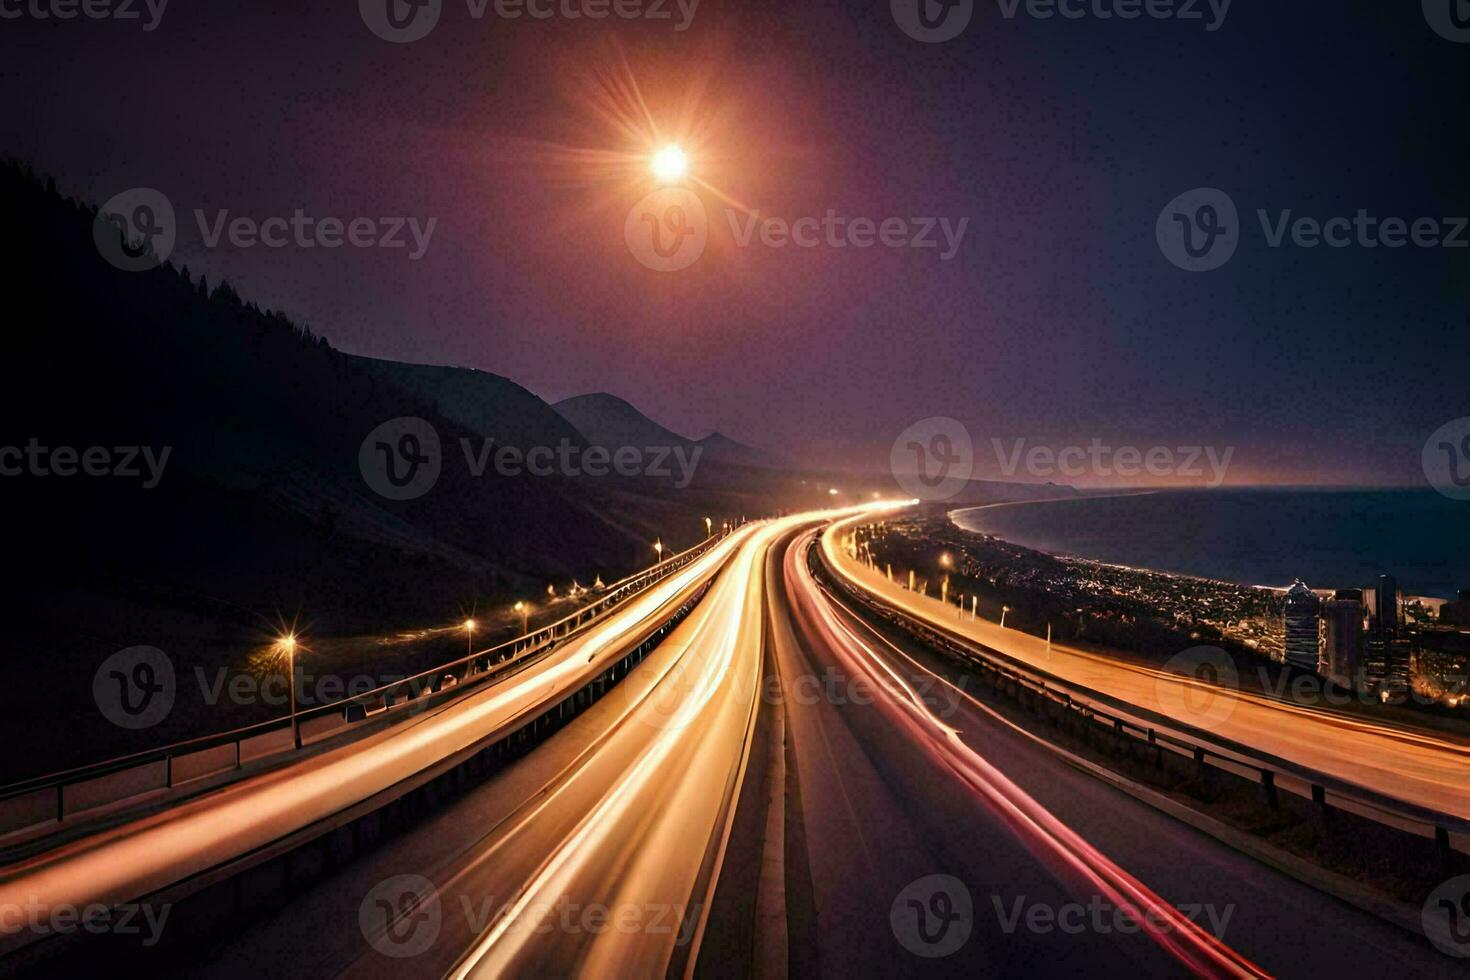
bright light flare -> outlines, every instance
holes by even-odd
[[[655,175],[662,181],[670,182],[682,179],[688,172],[688,158],[685,152],[677,145],[668,145],[656,153],[652,160],[652,168]]]

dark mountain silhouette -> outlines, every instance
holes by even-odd
[[[607,393],[594,393],[569,398],[552,404],[552,408],[580,431],[590,444],[610,448],[624,447],[679,446],[694,448],[696,442],[673,432],[650,419],[626,400]]]
[[[793,464],[774,453],[746,445],[715,431],[698,442],[704,448],[707,458],[719,460],[735,465],[769,469],[794,469]]]
[[[434,406],[437,413],[473,432],[496,439],[496,443],[526,448],[539,445],[556,447],[565,439],[578,446],[586,444],[580,432],[542,400],[507,378],[474,369],[411,364],[359,356],[347,356],[350,362]]]
[[[510,381],[483,372],[397,364],[339,353],[307,326],[242,298],[227,282],[212,284],[173,264],[127,273],[104,261],[94,241],[95,207],[60,196],[54,185],[7,163],[0,166],[0,201],[8,220],[1,253],[13,318],[5,385],[0,385],[0,507],[7,519],[7,652],[13,675],[0,704],[34,740],[5,754],[19,764],[43,768],[94,758],[103,751],[85,730],[58,739],[54,718],[98,719],[91,697],[91,675],[106,657],[127,646],[164,648],[182,674],[233,667],[292,620],[318,638],[391,634],[405,629],[454,623],[471,611],[501,610],[517,598],[543,596],[548,583],[610,581],[652,562],[655,537],[678,549],[703,539],[706,514],[717,521],[772,512],[782,484],[702,465],[692,486],[678,485],[678,474],[610,477],[475,475],[464,456],[492,437],[497,443],[584,444],[580,434],[546,404]],[[389,500],[372,490],[358,461],[366,437],[384,422],[419,417],[434,427],[442,447],[442,472],[431,490],[412,500]],[[107,754],[226,728],[259,718],[224,705],[205,718],[178,709],[161,728],[132,734],[103,725]],[[81,460],[141,463],[139,447],[165,461],[155,487],[136,477],[82,473]],[[47,701],[24,697],[40,673],[48,673]],[[374,671],[429,666],[373,660]]]
[[[702,540],[706,524],[831,503],[817,477],[751,466],[758,452],[716,435],[696,444],[652,422],[621,399],[595,394],[551,406],[502,376],[467,369],[401,364],[338,352],[308,327],[169,263],[141,272],[125,272],[104,260],[94,239],[97,212],[12,164],[0,164],[0,202],[9,221],[0,249],[12,318],[5,384],[0,385],[0,507],[6,518],[8,683],[0,691],[0,710],[16,722],[0,780],[234,727],[278,713],[270,706],[181,701],[164,726],[130,733],[103,723],[92,700],[92,675],[109,655],[132,645],[163,648],[182,677],[243,668],[289,622],[313,639],[303,648],[320,670],[399,676],[457,656],[464,639],[454,632],[405,654],[378,638],[457,622],[472,613],[492,622],[517,599],[543,597],[548,583],[611,581],[651,563],[655,538],[678,550]],[[592,477],[564,469],[542,476],[473,469],[489,439],[497,446],[637,446],[701,450],[697,469]],[[384,424],[412,416],[431,426],[441,447],[438,481],[414,499],[391,500],[372,489],[359,456],[375,451],[368,437]],[[134,466],[140,476],[113,475],[96,461]],[[158,462],[156,486],[141,463],[144,449]],[[48,699],[30,697],[44,675]]]
[[[792,469],[791,464],[772,453],[745,445],[717,432],[698,440],[688,439],[655,422],[626,400],[607,393],[595,393],[565,399],[552,405],[553,409],[578,429],[590,444],[613,448],[624,446],[679,446],[702,449],[702,460],[737,466],[770,469]]]

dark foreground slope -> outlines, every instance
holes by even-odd
[[[223,728],[271,713],[259,705],[176,712],[155,731],[133,733],[102,727],[109,745],[97,745],[91,678],[103,660],[120,649],[144,644],[165,650],[182,673],[244,668],[284,623],[296,623],[317,641],[446,625],[471,613],[504,624],[509,604],[523,597],[543,606],[547,586],[614,578],[651,563],[654,537],[680,548],[703,538],[705,514],[721,520],[773,509],[782,488],[770,480],[709,466],[687,487],[676,475],[591,478],[474,473],[462,447],[584,443],[577,431],[541,400],[503,378],[482,372],[395,364],[342,354],[303,327],[171,265],[125,273],[104,261],[93,241],[95,211],[11,166],[0,167],[0,195],[8,221],[1,257],[9,309],[5,382],[0,388],[0,450],[17,449],[1,458],[0,510],[5,516],[5,662],[9,675],[0,709],[7,748],[0,783],[10,774]],[[385,422],[406,417],[424,419],[440,438],[441,473],[430,489],[411,500],[386,499],[366,481],[359,456],[366,438]],[[413,655],[366,650],[314,657],[320,667],[386,672],[450,652],[414,648]],[[133,467],[140,475],[86,475],[83,459],[98,473]]]

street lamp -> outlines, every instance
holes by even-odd
[[[467,633],[467,656],[473,656],[473,635],[477,625],[475,620],[473,618],[465,620],[464,627]]]
[[[514,611],[520,614],[522,621],[522,634],[525,635],[528,631],[528,617],[529,611],[524,601],[517,601],[514,605]]]
[[[657,562],[661,563],[664,546],[661,539],[657,539],[653,546],[659,561]]]
[[[1002,615],[999,626],[1003,629],[1005,626],[1005,619],[1006,615],[1010,610],[1010,606],[1002,605]]]
[[[707,538],[712,536],[712,521],[710,517],[706,516],[704,522],[706,526]]]
[[[294,747],[298,749],[302,748],[302,743],[297,712],[297,680],[295,662],[295,655],[297,643],[295,635],[291,633],[282,638],[279,642],[280,647],[287,657],[290,682],[290,712],[291,728]]]

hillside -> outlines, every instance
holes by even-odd
[[[493,438],[499,443],[520,446],[558,446],[564,439],[581,446],[586,443],[579,431],[543,401],[509,379],[487,372],[464,368],[411,364],[360,356],[345,355],[349,364],[375,377],[386,381],[432,405],[438,414],[475,433]]]
[[[641,447],[662,446],[677,446],[694,447],[695,442],[671,431],[650,419],[630,403],[619,397],[606,393],[594,393],[570,398],[554,403],[552,408],[579,431],[590,444],[610,448],[625,446]]]
[[[298,623],[321,651],[331,637],[380,637],[500,613],[517,599],[543,597],[548,584],[612,580],[650,563],[655,536],[678,549],[703,538],[703,518],[765,513],[779,487],[723,477],[717,467],[701,467],[694,486],[678,486],[676,476],[589,478],[474,473],[466,458],[492,437],[497,445],[583,445],[582,437],[544,402],[503,378],[483,372],[398,364],[342,354],[305,326],[170,264],[127,273],[105,262],[93,242],[95,210],[11,165],[0,166],[0,198],[10,222],[1,247],[13,310],[8,382],[0,388],[0,442],[12,471],[0,484],[12,581],[6,593],[13,682],[0,705],[38,740],[6,755],[27,766],[96,756],[84,723],[99,717],[91,701],[92,672],[124,646],[147,645],[166,650],[182,674],[243,666],[284,624]],[[370,432],[405,416],[422,419],[438,434],[442,469],[431,488],[412,499],[387,499],[368,483],[362,458],[371,458]],[[253,713],[226,706],[222,716],[176,710],[166,731],[103,733],[119,751],[248,722],[269,709],[256,705]],[[348,663],[382,674],[415,666],[413,658],[385,658],[369,642]],[[43,704],[21,697],[42,670],[57,694]],[[76,719],[75,739],[57,739],[52,715]],[[86,474],[82,462],[138,471],[139,476]]]

